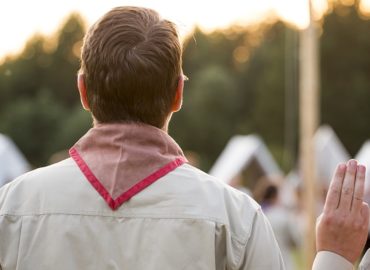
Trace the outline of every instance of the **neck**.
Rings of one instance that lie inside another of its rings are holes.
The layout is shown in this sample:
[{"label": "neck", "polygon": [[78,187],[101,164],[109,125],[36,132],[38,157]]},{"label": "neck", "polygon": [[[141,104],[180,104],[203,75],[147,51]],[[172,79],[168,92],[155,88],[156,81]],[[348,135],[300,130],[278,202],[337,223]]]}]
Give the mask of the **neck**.
[{"label": "neck", "polygon": [[[168,128],[170,120],[172,115],[170,115],[166,120],[163,126],[164,127],[159,128],[163,131],[167,133],[168,133]],[[95,127],[100,124],[104,124],[105,123],[99,122],[94,116],[93,118],[93,127]]]}]

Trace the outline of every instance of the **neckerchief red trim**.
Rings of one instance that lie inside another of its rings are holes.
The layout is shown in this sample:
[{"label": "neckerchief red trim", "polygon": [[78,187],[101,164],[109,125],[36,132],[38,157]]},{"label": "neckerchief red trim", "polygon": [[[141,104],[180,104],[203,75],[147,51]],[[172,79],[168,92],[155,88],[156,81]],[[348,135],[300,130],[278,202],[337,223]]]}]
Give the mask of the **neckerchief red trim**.
[{"label": "neckerchief red trim", "polygon": [[110,207],[114,210],[135,195],[162,177],[187,161],[181,149],[171,137],[165,132],[152,126],[140,124],[99,124],[91,129],[70,149],[69,153],[87,179],[95,189],[104,199]]}]

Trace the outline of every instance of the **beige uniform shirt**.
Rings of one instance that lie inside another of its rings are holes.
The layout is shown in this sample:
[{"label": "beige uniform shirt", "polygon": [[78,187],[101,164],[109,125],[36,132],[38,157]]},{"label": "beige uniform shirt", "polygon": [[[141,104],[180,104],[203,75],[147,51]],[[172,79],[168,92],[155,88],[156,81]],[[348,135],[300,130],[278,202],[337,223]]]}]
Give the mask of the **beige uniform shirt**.
[{"label": "beige uniform shirt", "polygon": [[112,210],[86,179],[71,158],[57,164],[36,170],[22,176],[0,189],[0,263],[2,270],[78,270],[101,269],[118,270],[152,270],[221,269],[280,270],[284,268],[279,249],[269,224],[257,203],[244,194],[230,187],[187,164],[182,165],[169,173],[127,201],[116,210]]}]

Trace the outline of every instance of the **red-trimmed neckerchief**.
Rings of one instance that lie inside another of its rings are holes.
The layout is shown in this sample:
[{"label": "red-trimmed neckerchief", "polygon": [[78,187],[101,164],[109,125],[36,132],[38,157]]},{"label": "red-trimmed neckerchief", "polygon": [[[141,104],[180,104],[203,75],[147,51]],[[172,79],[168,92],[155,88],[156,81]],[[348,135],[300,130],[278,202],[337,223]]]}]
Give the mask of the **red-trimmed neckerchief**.
[{"label": "red-trimmed neckerchief", "polygon": [[115,124],[97,124],[84,135],[69,151],[71,156],[87,179],[113,210],[115,210],[125,202],[148,186],[187,161],[181,149],[177,144],[165,131],[149,125],[141,124],[113,123]]}]

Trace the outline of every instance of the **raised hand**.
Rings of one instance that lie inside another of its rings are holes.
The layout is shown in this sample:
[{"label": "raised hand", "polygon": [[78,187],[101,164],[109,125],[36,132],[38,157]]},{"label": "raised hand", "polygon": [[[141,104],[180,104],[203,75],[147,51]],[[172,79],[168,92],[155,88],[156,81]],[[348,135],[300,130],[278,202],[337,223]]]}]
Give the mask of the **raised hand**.
[{"label": "raised hand", "polygon": [[316,243],[317,251],[330,251],[342,256],[353,263],[359,258],[364,247],[368,235],[369,213],[369,206],[363,201],[364,191],[364,185],[366,168],[362,165],[358,165],[356,160],[350,160],[345,164],[341,164],[337,167],[330,185],[322,215],[318,219],[316,234]]}]

